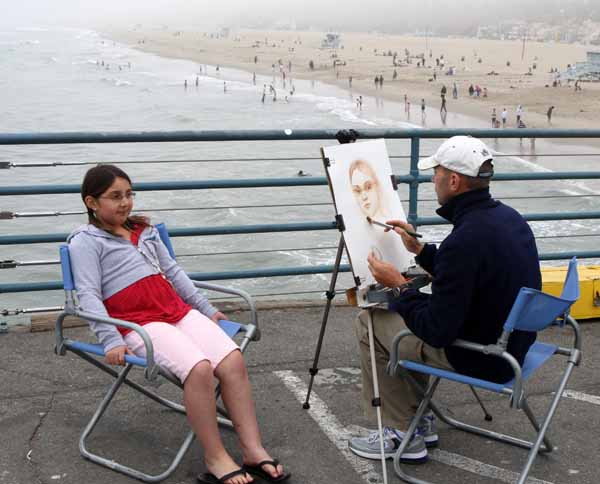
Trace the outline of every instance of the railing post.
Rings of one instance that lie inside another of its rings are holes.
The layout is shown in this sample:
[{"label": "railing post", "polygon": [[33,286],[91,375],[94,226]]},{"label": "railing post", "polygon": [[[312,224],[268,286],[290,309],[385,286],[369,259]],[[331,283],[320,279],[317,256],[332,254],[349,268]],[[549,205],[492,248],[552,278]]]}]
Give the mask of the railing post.
[{"label": "railing post", "polygon": [[418,204],[418,193],[419,185],[418,178],[419,174],[418,165],[420,150],[420,137],[412,137],[411,140],[410,173],[412,179],[409,184],[409,201],[408,222],[416,227],[416,223],[418,216],[417,210]]}]

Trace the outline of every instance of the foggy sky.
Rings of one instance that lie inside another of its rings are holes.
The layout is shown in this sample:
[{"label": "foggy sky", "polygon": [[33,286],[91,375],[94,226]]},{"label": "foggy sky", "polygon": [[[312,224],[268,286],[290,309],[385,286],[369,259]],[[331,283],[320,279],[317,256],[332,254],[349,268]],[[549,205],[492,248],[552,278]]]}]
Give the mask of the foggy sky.
[{"label": "foggy sky", "polygon": [[600,21],[600,0],[298,0],[294,1],[268,0],[93,0],[1,0],[2,10],[0,25],[19,27],[44,26],[49,25],[79,27],[132,27],[137,23],[147,27],[166,25],[170,27],[200,30],[218,30],[221,26],[270,28],[278,21],[295,21],[299,28],[304,29],[368,31],[375,30],[400,33],[428,29],[445,33],[468,33],[481,24],[514,19],[556,21],[564,17],[586,18],[592,16]]}]

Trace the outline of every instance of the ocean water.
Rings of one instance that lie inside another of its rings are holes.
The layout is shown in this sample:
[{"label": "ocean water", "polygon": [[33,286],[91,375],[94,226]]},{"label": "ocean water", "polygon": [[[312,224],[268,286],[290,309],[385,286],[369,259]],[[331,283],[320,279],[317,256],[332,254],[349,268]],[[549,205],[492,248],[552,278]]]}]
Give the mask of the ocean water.
[{"label": "ocean water", "polygon": [[[281,79],[258,75],[255,86],[250,73],[161,57],[110,41],[92,30],[23,28],[0,31],[0,103],[3,113],[0,119],[0,132],[125,131],[163,130],[409,127],[422,126],[417,110],[417,100],[413,100],[412,119],[407,119],[403,104],[365,96],[362,111],[357,109],[355,99],[360,93],[293,78],[293,96],[289,77],[284,88]],[[278,177],[293,177],[300,169],[317,177],[324,174],[319,154],[320,141],[294,142],[168,143],[0,147],[0,160],[21,164],[44,163],[84,163],[88,165],[0,169],[0,186],[79,183],[90,165],[97,162],[129,162],[121,165],[135,181]],[[135,207],[157,221],[176,227],[228,225],[331,220],[333,213],[328,187],[179,191],[175,192],[139,192]],[[179,238],[173,239],[183,267],[191,271],[214,271],[333,263],[338,234],[333,231],[320,232]],[[598,149],[582,145],[559,145],[539,139],[533,151],[528,141],[506,140],[489,143],[498,153],[496,172],[596,170],[600,160]],[[496,183],[492,193],[523,212],[596,210],[600,184],[593,181]],[[532,223],[542,252],[596,248],[600,233],[594,220]],[[0,220],[0,232],[4,235],[68,232],[85,221],[82,214]],[[312,291],[327,288],[329,275],[232,281],[234,285],[258,294]],[[78,195],[43,195],[22,197],[0,197],[0,211],[35,212],[83,210]],[[43,265],[0,270],[0,283],[55,280],[59,278],[58,266]],[[59,292],[0,295],[0,309],[60,305],[63,297]],[[56,244],[2,246],[0,259],[23,261],[56,259]],[[407,141],[388,141],[394,173],[407,173],[410,148]],[[487,123],[453,113],[450,99],[447,127],[485,127]],[[437,205],[430,185],[423,185],[419,214],[432,215]],[[432,241],[442,240],[449,227],[423,227],[421,231]],[[426,127],[442,127],[437,108],[427,109]],[[268,93],[264,103],[260,102],[264,85],[274,84],[279,96],[275,103]],[[421,153],[425,155],[436,149],[437,141],[422,141]],[[399,196],[406,201],[407,187],[399,187]],[[295,207],[256,207],[262,205],[285,205],[303,204]],[[339,287],[350,286],[349,279],[342,277]],[[579,237],[563,238],[574,233]]]}]

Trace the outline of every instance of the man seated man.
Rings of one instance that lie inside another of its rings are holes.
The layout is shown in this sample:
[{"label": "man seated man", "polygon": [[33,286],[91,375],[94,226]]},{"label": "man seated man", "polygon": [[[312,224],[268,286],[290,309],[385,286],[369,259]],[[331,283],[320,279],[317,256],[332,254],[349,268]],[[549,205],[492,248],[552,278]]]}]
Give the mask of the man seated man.
[{"label": "man seated man", "polygon": [[[412,225],[399,221],[387,221],[401,238],[407,249],[416,255],[416,262],[433,276],[431,295],[421,293],[414,289],[402,287],[407,281],[395,267],[372,256],[368,258],[370,269],[377,281],[387,287],[393,288],[394,298],[387,311],[379,309],[373,311],[375,347],[384,429],[384,446],[387,457],[392,457],[399,446],[420,401],[420,396],[405,377],[387,375],[386,371],[392,340],[398,332],[408,327],[415,334],[402,340],[399,357],[497,382],[508,382],[513,376],[511,368],[503,359],[449,346],[458,338],[486,345],[495,343],[501,334],[503,325],[521,287],[541,289],[541,276],[535,238],[529,226],[519,212],[490,197],[489,185],[493,172],[493,159],[490,151],[482,141],[471,137],[457,136],[445,141],[432,157],[420,160],[419,170],[434,169],[433,182],[440,207],[436,213],[453,224],[453,229],[437,249],[434,244],[421,244],[404,230],[414,231]],[[421,421],[415,435],[402,455],[402,462],[420,463],[427,459],[427,447],[437,446],[438,438],[432,414],[427,414]],[[373,393],[366,314],[363,310],[357,319],[356,326],[361,358],[363,403],[368,414],[374,414],[371,404]],[[368,436],[352,438],[349,444],[350,450],[362,457],[380,459],[379,434],[375,432]],[[513,331],[508,343],[508,351],[522,364],[528,349],[535,340],[535,333]],[[418,383],[425,388],[428,382],[427,375],[413,374]]]}]

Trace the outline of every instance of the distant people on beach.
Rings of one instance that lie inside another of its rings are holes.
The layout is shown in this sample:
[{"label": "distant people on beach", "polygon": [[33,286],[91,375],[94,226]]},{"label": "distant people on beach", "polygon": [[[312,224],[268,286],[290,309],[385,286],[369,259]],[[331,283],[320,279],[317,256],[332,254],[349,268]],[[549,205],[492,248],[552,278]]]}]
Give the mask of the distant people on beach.
[{"label": "distant people on beach", "polygon": [[255,84],[256,86],[256,74],[254,71],[253,76],[252,80],[254,86]]},{"label": "distant people on beach", "polygon": [[184,81],[184,87],[186,90],[188,86],[187,82],[187,79],[185,80]]},{"label": "distant people on beach", "polygon": [[197,75],[195,81],[195,86],[198,87],[199,85],[199,79]]},{"label": "distant people on beach", "polygon": [[425,121],[426,117],[426,104],[424,99],[422,99],[421,102],[421,117],[423,122]]},{"label": "distant people on beach", "polygon": [[442,113],[447,114],[446,99],[445,94],[442,94],[441,97],[441,102],[440,113]]},{"label": "distant people on beach", "polygon": [[223,92],[226,93],[227,91],[227,86],[225,80],[223,83]]},{"label": "distant people on beach", "polygon": [[552,115],[555,108],[555,106],[550,106],[548,110],[547,111],[547,119],[549,124],[553,123],[552,122]]},{"label": "distant people on beach", "polygon": [[453,83],[453,88],[452,93],[453,99],[457,99],[458,97],[458,88],[456,82]]},{"label": "distant people on beach", "polygon": [[503,110],[501,114],[502,124],[502,128],[506,127],[507,120],[508,116],[508,113],[506,108],[503,108]]},{"label": "distant people on beach", "polygon": [[349,76],[348,80],[349,86],[349,88],[352,88],[352,76]]},{"label": "distant people on beach", "polygon": [[261,101],[264,105],[266,94],[266,84],[263,85],[263,89]]},{"label": "distant people on beach", "polygon": [[518,104],[516,110],[516,122],[517,126],[519,125],[523,114],[523,106],[520,104]]},{"label": "distant people on beach", "polygon": [[497,118],[496,108],[494,108],[493,107],[491,116],[492,128],[496,128]]},{"label": "distant people on beach", "polygon": [[357,108],[362,111],[363,102],[363,98],[362,95],[359,95],[356,100],[357,104]]}]

